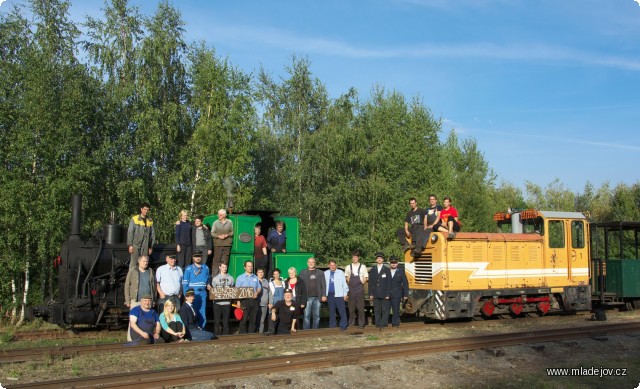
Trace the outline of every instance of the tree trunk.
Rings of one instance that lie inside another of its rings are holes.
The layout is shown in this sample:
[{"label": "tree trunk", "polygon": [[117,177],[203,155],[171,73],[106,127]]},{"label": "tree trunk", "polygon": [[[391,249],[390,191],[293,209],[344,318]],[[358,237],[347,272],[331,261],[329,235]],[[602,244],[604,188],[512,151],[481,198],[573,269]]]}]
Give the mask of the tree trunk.
[{"label": "tree trunk", "polygon": [[30,263],[27,258],[25,265],[25,277],[23,295],[22,299],[20,316],[16,326],[21,326],[25,318],[26,307],[27,303],[27,298],[29,289],[30,273]]},{"label": "tree trunk", "polygon": [[12,324],[15,324],[17,319],[17,311],[16,286],[15,277],[12,277],[11,280],[12,300],[11,321]]},{"label": "tree trunk", "polygon": [[194,183],[194,187],[191,195],[190,212],[193,221],[194,204],[194,202],[196,191],[196,187],[198,182],[200,178],[199,173],[199,169],[197,169]]}]

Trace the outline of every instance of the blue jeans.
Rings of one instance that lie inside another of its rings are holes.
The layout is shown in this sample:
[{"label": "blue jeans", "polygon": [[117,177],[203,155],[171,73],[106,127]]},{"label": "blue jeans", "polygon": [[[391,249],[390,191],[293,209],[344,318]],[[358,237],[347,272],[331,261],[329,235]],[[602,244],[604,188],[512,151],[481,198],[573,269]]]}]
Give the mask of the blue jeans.
[{"label": "blue jeans", "polygon": [[345,304],[344,297],[340,296],[337,297],[331,293],[328,297],[329,313],[330,314],[329,321],[329,328],[334,328],[337,326],[336,315],[336,310],[340,316],[340,328],[344,330],[347,328],[347,317]]},{"label": "blue jeans", "polygon": [[311,329],[311,323],[310,319],[313,314],[313,329],[319,329],[320,313],[320,297],[308,297],[306,306],[305,307],[304,314],[303,329]]}]

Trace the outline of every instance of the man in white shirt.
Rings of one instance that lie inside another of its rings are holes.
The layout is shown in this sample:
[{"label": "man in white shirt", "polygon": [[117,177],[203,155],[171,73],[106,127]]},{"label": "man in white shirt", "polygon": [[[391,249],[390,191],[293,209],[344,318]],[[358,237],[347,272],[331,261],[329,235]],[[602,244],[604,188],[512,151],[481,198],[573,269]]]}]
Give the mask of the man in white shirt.
[{"label": "man in white shirt", "polygon": [[159,267],[156,272],[156,287],[159,299],[158,302],[158,310],[161,314],[163,311],[164,304],[169,298],[174,303],[177,311],[179,312],[182,289],[183,272],[181,268],[176,265],[177,260],[175,255],[166,255],[166,264]]}]

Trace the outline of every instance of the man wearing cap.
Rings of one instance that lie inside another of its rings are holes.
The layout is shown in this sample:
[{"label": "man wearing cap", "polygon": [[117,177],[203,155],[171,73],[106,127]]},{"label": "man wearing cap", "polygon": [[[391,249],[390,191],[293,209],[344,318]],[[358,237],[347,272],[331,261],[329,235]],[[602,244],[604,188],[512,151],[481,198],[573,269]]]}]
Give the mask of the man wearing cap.
[{"label": "man wearing cap", "polygon": [[193,306],[197,315],[197,323],[200,328],[205,328],[206,324],[206,312],[207,290],[211,288],[209,284],[210,274],[208,266],[202,263],[202,251],[196,251],[193,255],[193,263],[185,268],[182,286],[183,284],[183,291],[186,296],[186,291],[191,288],[194,290],[195,298]]},{"label": "man wearing cap", "polygon": [[297,313],[299,309],[299,305],[293,299],[293,294],[291,289],[286,289],[284,292],[284,300],[277,301],[271,310],[271,320],[276,323],[276,334],[289,334],[297,331],[296,329]]},{"label": "man wearing cap", "polygon": [[175,306],[177,312],[180,308],[180,302],[182,294],[182,290],[183,272],[181,268],[176,265],[177,260],[175,255],[166,255],[166,264],[159,267],[156,272],[156,289],[159,297],[158,304],[158,312],[161,313],[163,312],[164,303],[169,299],[171,299]]},{"label": "man wearing cap", "polygon": [[[131,309],[140,304],[141,298],[144,295],[151,295],[152,300],[151,305],[155,303],[157,294],[156,287],[156,283],[153,270],[148,267],[149,263],[149,257],[145,255],[141,255],[137,261],[137,266],[132,269],[130,269],[125,280],[124,291],[125,305]],[[127,332],[127,340],[131,341],[130,335],[130,331]]]},{"label": "man wearing cap", "polygon": [[391,308],[393,312],[392,319],[392,327],[400,327],[400,305],[402,300],[407,300],[409,296],[409,287],[406,275],[403,269],[398,268],[398,259],[394,256],[390,256],[391,289],[390,296]]},{"label": "man wearing cap", "polygon": [[337,268],[336,260],[329,260],[329,270],[325,271],[326,294],[329,308],[329,328],[336,328],[336,309],[340,317],[340,330],[346,330],[347,326],[347,317],[345,303],[348,299],[349,288],[346,282],[346,278],[344,272]]},{"label": "man wearing cap", "polygon": [[204,341],[214,339],[214,334],[203,330],[203,328],[198,325],[196,311],[194,307],[195,294],[194,289],[190,288],[185,292],[185,302],[182,306],[179,312],[186,329],[186,338],[193,341]]},{"label": "man wearing cap", "polygon": [[161,329],[158,314],[151,308],[152,304],[152,295],[147,293],[141,296],[140,305],[136,306],[130,310],[129,317],[130,326],[129,333],[129,337],[132,339],[130,345],[145,344],[164,343],[164,339],[160,337]]},{"label": "man wearing cap", "polygon": [[359,251],[352,251],[352,263],[345,268],[345,273],[346,279],[349,289],[348,299],[349,321],[348,325],[351,326],[355,325],[356,309],[358,313],[358,324],[361,329],[364,328],[366,320],[364,308],[365,295],[364,292],[364,285],[368,280],[367,267],[359,262],[360,256]]},{"label": "man wearing cap", "polygon": [[376,265],[371,268],[369,272],[369,294],[374,306],[374,318],[376,327],[381,328],[387,327],[390,308],[391,278],[390,270],[383,263],[385,256],[383,252],[378,252],[375,254],[376,258]]},{"label": "man wearing cap", "polygon": [[244,264],[245,273],[238,276],[236,280],[236,287],[249,287],[253,288],[254,292],[253,298],[247,298],[237,301],[236,306],[244,311],[240,324],[239,331],[241,333],[247,333],[247,321],[248,323],[248,333],[254,333],[256,329],[257,313],[259,306],[258,297],[262,289],[261,284],[257,276],[253,274],[253,262],[250,260],[246,260]]}]

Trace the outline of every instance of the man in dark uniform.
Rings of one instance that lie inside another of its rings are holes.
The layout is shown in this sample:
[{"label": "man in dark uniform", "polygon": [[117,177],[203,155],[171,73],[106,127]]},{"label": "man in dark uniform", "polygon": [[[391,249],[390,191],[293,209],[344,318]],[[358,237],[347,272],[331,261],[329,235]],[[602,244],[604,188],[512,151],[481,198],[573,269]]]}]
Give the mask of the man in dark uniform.
[{"label": "man in dark uniform", "polygon": [[214,334],[203,330],[198,324],[196,313],[196,311],[193,306],[195,298],[195,292],[193,288],[189,288],[185,294],[185,302],[181,307],[179,313],[186,329],[186,338],[193,341],[199,341],[210,340],[214,338]]},{"label": "man in dark uniform", "polygon": [[404,270],[398,268],[398,261],[395,256],[391,256],[390,259],[391,289],[390,296],[391,308],[393,312],[392,319],[392,327],[400,327],[400,305],[402,300],[407,300],[409,296],[409,292],[408,281]]},{"label": "man in dark uniform", "polygon": [[369,295],[374,305],[374,318],[376,327],[381,328],[387,327],[390,309],[391,281],[391,274],[389,268],[383,265],[384,257],[384,253],[380,252],[375,253],[376,259],[376,265],[371,268],[369,272]]}]

